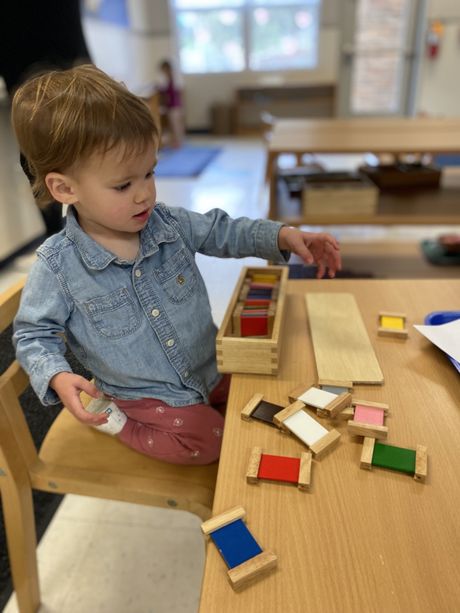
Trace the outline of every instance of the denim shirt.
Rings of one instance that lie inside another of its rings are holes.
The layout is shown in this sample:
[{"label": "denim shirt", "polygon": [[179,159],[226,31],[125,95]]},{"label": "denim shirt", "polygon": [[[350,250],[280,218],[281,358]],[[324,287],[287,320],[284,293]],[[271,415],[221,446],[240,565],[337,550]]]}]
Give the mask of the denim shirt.
[{"label": "denim shirt", "polygon": [[195,261],[195,252],[220,257],[241,257],[252,256],[285,262],[290,254],[278,249],[278,234],[282,224],[266,220],[232,219],[222,210],[215,209],[203,214],[157,204],[140,236],[140,248],[134,262],[123,260],[97,243],[80,228],[73,207],[68,208],[66,229],[46,240],[37,251],[38,258],[29,275],[15,322],[13,339],[18,360],[29,375],[33,388],[43,404],[53,404],[60,400],[48,384],[56,373],[72,370],[64,357],[66,340],[71,350],[84,367],[93,374],[97,388],[114,398],[131,399],[148,397],[157,398],[172,406],[182,406],[207,401],[210,392],[220,379],[216,366],[215,347],[216,328],[213,322],[206,288]]}]

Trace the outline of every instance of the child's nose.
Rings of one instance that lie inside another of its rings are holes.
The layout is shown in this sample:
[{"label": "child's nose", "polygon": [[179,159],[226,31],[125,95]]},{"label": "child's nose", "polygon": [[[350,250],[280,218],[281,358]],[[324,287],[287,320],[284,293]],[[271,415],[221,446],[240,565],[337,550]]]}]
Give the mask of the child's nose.
[{"label": "child's nose", "polygon": [[138,189],[135,195],[134,199],[136,203],[142,203],[151,198],[153,189],[153,186],[149,184]]}]

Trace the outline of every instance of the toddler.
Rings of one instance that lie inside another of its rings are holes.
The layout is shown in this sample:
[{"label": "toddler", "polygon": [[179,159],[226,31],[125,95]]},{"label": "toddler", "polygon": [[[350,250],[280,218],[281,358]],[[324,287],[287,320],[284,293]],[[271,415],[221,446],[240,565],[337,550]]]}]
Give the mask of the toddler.
[{"label": "toddler", "polygon": [[160,104],[161,110],[165,115],[167,119],[170,135],[170,145],[174,148],[180,148],[184,138],[184,123],[183,108],[181,92],[175,83],[173,67],[171,63],[167,60],[163,60],[159,66],[164,82],[158,88],[160,96]]},{"label": "toddler", "polygon": [[[156,202],[154,174],[159,136],[146,104],[94,66],[86,65],[63,71],[48,72],[25,83],[13,98],[12,119],[18,142],[34,177],[33,190],[42,206],[53,199],[68,206],[65,229],[45,241],[37,251],[38,257],[28,277],[14,327],[14,340],[18,360],[29,375],[33,388],[44,405],[61,402],[81,423],[107,428],[128,446],[158,459],[177,464],[204,464],[214,462],[219,456],[229,378],[217,373],[215,349],[216,328],[213,322],[205,285],[195,262],[195,252],[221,257],[256,257],[285,262],[293,251],[309,263],[317,262],[319,277],[328,269],[331,277],[340,266],[339,247],[332,235],[307,233],[268,220],[232,219],[223,211],[215,208],[204,215]],[[65,357],[65,341],[80,362],[94,375],[94,383],[73,373]],[[107,399],[111,404],[106,412],[86,410],[79,399],[82,390],[95,399]]]}]

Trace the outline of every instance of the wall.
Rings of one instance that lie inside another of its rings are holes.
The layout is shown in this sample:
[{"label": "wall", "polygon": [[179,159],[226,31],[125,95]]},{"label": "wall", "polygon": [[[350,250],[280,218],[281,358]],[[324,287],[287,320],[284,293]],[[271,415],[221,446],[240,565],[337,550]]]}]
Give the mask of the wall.
[{"label": "wall", "polygon": [[186,120],[189,128],[208,127],[210,118],[210,108],[214,102],[230,102],[233,98],[234,91],[239,86],[260,83],[281,82],[302,84],[307,83],[326,83],[337,82],[337,66],[339,33],[337,21],[339,0],[323,0],[319,44],[318,65],[316,69],[307,71],[265,72],[256,73],[252,72],[232,73],[209,75],[183,75],[186,94]]},{"label": "wall", "polygon": [[438,116],[460,116],[460,82],[457,77],[460,60],[460,2],[456,0],[431,0],[428,5],[428,19],[439,19],[444,22],[444,33],[439,53],[436,59],[430,60],[425,56],[422,68],[417,107],[418,112]]},{"label": "wall", "polygon": [[[338,81],[338,58],[340,34],[339,12],[340,0],[323,0],[319,47],[319,66],[314,70],[277,73],[247,73],[183,76],[186,95],[186,118],[188,127],[194,129],[209,128],[211,106],[215,102],[228,102],[232,100],[234,91],[239,85],[283,79],[290,83],[322,83]],[[96,59],[101,67],[114,66],[113,75],[121,78],[138,93],[142,93],[155,82],[158,60],[164,57],[174,57],[174,39],[168,0],[126,0],[134,35],[120,32],[120,36],[129,37],[129,46],[120,44],[105,51],[99,47]],[[440,54],[436,60],[430,61],[425,56],[421,70],[416,105],[416,111],[436,115],[460,115],[460,82],[456,77],[460,56],[460,0],[428,0],[428,18],[440,18],[445,20],[445,33]],[[96,44],[98,36],[89,36]]]},{"label": "wall", "polygon": [[[187,126],[192,129],[209,128],[211,105],[216,102],[227,102],[232,100],[234,91],[240,85],[252,84],[258,81],[262,83],[283,80],[290,83],[326,83],[335,82],[337,78],[338,29],[337,20],[339,0],[323,0],[319,48],[319,66],[313,71],[272,72],[254,73],[250,72],[217,74],[213,75],[183,75],[183,82],[185,93]],[[155,79],[157,61],[169,51],[174,57],[173,26],[170,17],[168,0],[128,0],[128,9],[133,31],[151,37],[151,66],[144,61],[134,69],[138,73],[124,77],[128,84],[135,76],[138,83],[152,83]]]},{"label": "wall", "polygon": [[311,83],[334,83],[337,78],[338,33],[336,28],[321,28],[319,48],[319,66],[314,70],[309,71],[263,72],[259,73],[249,72],[224,74],[184,75],[183,79],[186,95],[186,117],[188,128],[206,127],[209,123],[209,115],[212,104],[216,102],[229,102],[233,100],[234,91],[238,86],[259,84],[286,83],[294,83],[298,84]]},{"label": "wall", "polygon": [[169,3],[168,0],[127,0],[127,8],[132,30],[136,32],[148,35],[163,36],[169,37],[171,32],[170,21]]}]

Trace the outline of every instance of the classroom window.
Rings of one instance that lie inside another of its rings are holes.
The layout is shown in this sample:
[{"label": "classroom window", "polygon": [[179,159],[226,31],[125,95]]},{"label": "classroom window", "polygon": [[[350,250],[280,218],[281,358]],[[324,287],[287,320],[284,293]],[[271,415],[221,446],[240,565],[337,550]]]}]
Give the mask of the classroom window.
[{"label": "classroom window", "polygon": [[202,73],[277,70],[311,69],[317,66],[319,21],[321,0],[171,0],[175,18],[181,68],[184,73]]}]

